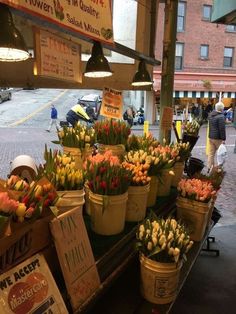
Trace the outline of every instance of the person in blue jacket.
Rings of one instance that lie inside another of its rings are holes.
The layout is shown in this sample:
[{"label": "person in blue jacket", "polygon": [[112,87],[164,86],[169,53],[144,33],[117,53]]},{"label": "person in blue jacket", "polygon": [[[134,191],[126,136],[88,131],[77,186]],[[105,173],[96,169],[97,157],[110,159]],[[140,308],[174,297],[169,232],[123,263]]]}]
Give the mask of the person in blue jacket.
[{"label": "person in blue jacket", "polygon": [[58,130],[59,130],[58,118],[58,114],[57,110],[54,105],[51,105],[51,117],[48,129],[45,131],[50,132],[53,125],[55,125],[57,131]]}]

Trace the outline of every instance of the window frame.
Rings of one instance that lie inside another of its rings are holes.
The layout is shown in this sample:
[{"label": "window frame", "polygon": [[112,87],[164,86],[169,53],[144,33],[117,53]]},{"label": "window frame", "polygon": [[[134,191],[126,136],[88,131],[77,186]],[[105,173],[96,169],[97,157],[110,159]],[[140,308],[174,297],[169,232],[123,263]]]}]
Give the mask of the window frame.
[{"label": "window frame", "polygon": [[[200,59],[203,60],[208,60],[209,58],[209,44],[201,44],[200,47]],[[202,48],[205,47],[207,48],[207,55],[206,56],[202,55]]]},{"label": "window frame", "polygon": [[[224,49],[223,65],[224,68],[231,68],[233,67],[233,63],[234,59],[233,61],[234,55],[234,47],[231,47],[225,46]],[[232,53],[231,57],[229,57],[225,55],[225,50],[227,49],[231,49]],[[225,63],[226,57],[228,61],[229,58],[230,60],[230,65],[226,65]]]},{"label": "window frame", "polygon": [[[236,25],[226,25],[226,27],[225,31],[231,33],[236,33]],[[233,29],[229,29],[232,27],[233,27]]]},{"label": "window frame", "polygon": [[[209,22],[211,21],[212,11],[212,5],[207,4],[203,4],[202,9],[202,20],[205,21],[209,21]],[[210,13],[209,17],[204,15],[204,10],[205,8],[209,8],[210,9]]]},{"label": "window frame", "polygon": [[[177,20],[177,32],[183,32],[185,31],[186,17],[186,1],[179,1],[178,4]],[[184,15],[179,15],[179,6],[181,3],[184,7]],[[183,26],[182,28],[178,28],[179,22],[178,24],[180,17],[181,19],[181,21]]]},{"label": "window frame", "polygon": [[[181,56],[177,56],[175,51],[175,71],[179,71],[183,70],[184,66],[184,43],[182,42],[176,42],[176,48],[177,46],[177,45],[181,45],[182,47],[182,54]],[[182,65],[178,68],[176,68],[176,63],[177,65],[176,59],[179,58],[180,58],[180,65]],[[174,50],[177,51],[177,50],[178,49]]]}]

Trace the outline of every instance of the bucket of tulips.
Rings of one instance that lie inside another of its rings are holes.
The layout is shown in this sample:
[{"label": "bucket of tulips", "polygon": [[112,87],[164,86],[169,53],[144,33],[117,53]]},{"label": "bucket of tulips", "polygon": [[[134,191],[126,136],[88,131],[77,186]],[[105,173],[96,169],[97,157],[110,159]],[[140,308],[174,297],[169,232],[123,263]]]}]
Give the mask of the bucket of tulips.
[{"label": "bucket of tulips", "polygon": [[146,215],[147,201],[151,178],[148,175],[148,171],[151,165],[146,161],[147,153],[143,150],[136,151],[131,151],[126,154],[124,158],[124,162],[122,164],[124,168],[132,172],[132,177],[130,185],[128,189],[128,198],[126,214],[126,221],[130,221],[135,222],[140,221],[144,219]]},{"label": "bucket of tulips", "polygon": [[18,201],[13,198],[10,193],[3,189],[1,189],[0,194],[0,238],[4,236],[7,236],[11,234],[11,222],[12,218],[16,211],[18,207]]},{"label": "bucket of tulips", "polygon": [[209,212],[211,205],[211,199],[215,196],[216,192],[212,184],[209,182],[194,178],[190,179],[181,179],[178,185],[178,195],[176,204],[177,206],[177,217],[186,223],[188,227],[190,234],[190,238],[195,241],[201,241],[205,232],[208,220]]},{"label": "bucket of tulips", "polygon": [[63,151],[65,154],[69,154],[74,157],[75,161],[75,166],[78,170],[83,168],[83,163],[87,156],[92,154],[94,143],[95,145],[95,131],[93,127],[90,127],[79,122],[73,127],[64,126],[62,130],[58,131],[58,135],[59,141],[53,141],[53,143],[61,144],[63,147]]},{"label": "bucket of tulips", "polygon": [[123,157],[123,156],[125,152],[125,146],[127,142],[128,137],[130,133],[130,128],[124,121],[111,119],[107,119],[105,120],[97,121],[94,126],[95,131],[97,136],[98,147],[98,151],[102,154],[108,150],[110,150],[111,151],[113,155],[118,156],[119,158]]},{"label": "bucket of tulips", "polygon": [[180,143],[176,143],[172,146],[175,147],[177,151],[178,149],[178,155],[179,159],[177,160],[176,161],[173,166],[174,176],[172,176],[171,185],[171,186],[176,187],[177,187],[179,182],[183,175],[185,164],[186,160],[190,157],[191,153],[190,152],[190,146],[189,142],[185,143],[179,142]]},{"label": "bucket of tulips", "polygon": [[90,210],[91,220],[91,227],[94,232],[103,235],[112,235],[117,234],[123,231],[125,224],[126,208],[128,197],[128,189],[131,179],[131,172],[123,167],[118,157],[113,155],[111,151],[107,151],[103,154],[98,154],[94,156],[90,156],[85,163],[86,178],[89,189]]},{"label": "bucket of tulips", "polygon": [[85,201],[84,198],[85,193],[84,190],[84,174],[82,169],[77,169],[74,157],[70,155],[62,153],[59,151],[53,151],[45,146],[45,150],[44,155],[45,163],[39,167],[38,172],[39,176],[46,176],[55,188],[58,196],[59,197],[56,206],[61,210],[67,210],[76,207],[82,208]]},{"label": "bucket of tulips", "polygon": [[194,120],[190,121],[192,122],[188,121],[184,122],[182,126],[183,131],[182,142],[185,143],[189,142],[190,148],[190,150],[191,152],[196,143],[199,137],[200,124],[195,118]]},{"label": "bucket of tulips", "polygon": [[157,197],[168,196],[170,193],[172,178],[174,175],[173,167],[176,161],[179,159],[178,154],[179,153],[177,148],[170,145],[166,145],[164,140],[164,145],[159,145],[153,149],[154,154],[160,158],[160,163],[159,169],[157,174],[158,176],[159,182],[157,192]]},{"label": "bucket of tulips", "polygon": [[139,257],[140,263],[140,287],[142,296],[149,302],[157,304],[164,304],[169,303],[175,299],[178,287],[180,271],[184,261],[186,260],[186,255],[191,248],[193,244],[187,231],[184,225],[172,218],[163,219],[159,218],[152,214],[139,225],[136,234],[136,248],[140,253]]}]

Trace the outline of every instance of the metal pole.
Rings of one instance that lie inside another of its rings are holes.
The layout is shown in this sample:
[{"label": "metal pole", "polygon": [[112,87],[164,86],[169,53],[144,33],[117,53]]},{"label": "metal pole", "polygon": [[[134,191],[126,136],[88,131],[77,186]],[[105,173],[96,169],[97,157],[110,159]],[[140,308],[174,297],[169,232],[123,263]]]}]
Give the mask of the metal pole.
[{"label": "metal pole", "polygon": [[160,103],[160,122],[159,141],[162,142],[164,137],[169,144],[171,140],[171,130],[165,129],[162,128],[163,111],[165,107],[172,107],[173,101],[173,89],[174,81],[175,59],[176,33],[177,23],[178,0],[165,0],[165,10],[164,33],[163,47],[162,62],[162,78],[161,82]]}]

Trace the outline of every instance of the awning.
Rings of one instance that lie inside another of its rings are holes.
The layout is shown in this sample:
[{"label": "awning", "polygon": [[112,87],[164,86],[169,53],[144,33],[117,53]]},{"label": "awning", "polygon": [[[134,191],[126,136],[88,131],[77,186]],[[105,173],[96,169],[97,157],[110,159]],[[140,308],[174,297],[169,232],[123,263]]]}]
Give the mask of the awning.
[{"label": "awning", "polygon": [[232,24],[236,25],[236,1],[234,0],[214,0],[213,5],[213,9],[212,13],[211,22],[227,24]]},{"label": "awning", "polygon": [[[176,98],[215,98],[219,97],[218,93],[216,92],[210,92],[200,91],[202,92],[196,91],[174,91],[173,93],[173,97]],[[234,92],[223,92],[222,94],[222,98],[236,98],[236,93]]]}]

